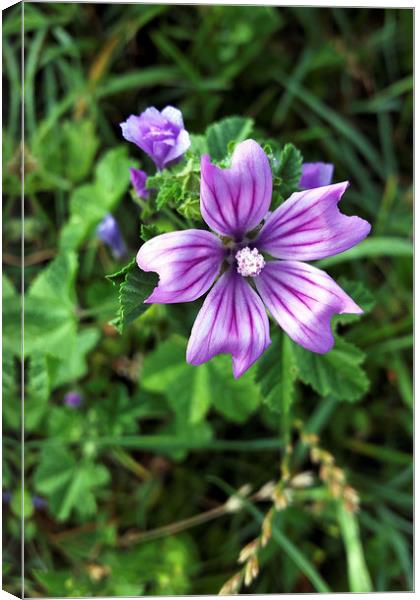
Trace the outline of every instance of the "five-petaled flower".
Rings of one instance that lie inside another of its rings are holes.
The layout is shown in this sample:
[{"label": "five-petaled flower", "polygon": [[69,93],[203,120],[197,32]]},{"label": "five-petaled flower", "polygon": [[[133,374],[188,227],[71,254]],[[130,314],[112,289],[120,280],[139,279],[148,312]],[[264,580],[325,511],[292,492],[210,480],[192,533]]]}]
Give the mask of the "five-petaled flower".
[{"label": "five-petaled flower", "polygon": [[331,316],[338,313],[359,313],[364,312],[326,273],[304,262],[324,258],[347,250],[365,238],[370,230],[370,224],[356,216],[348,217],[339,212],[337,205],[348,185],[344,182],[295,193],[272,213],[268,214],[272,193],[272,175],[267,157],[261,147],[251,139],[238,144],[233,154],[230,168],[222,169],[212,164],[208,155],[202,156],[200,202],[202,217],[213,232],[192,229],[160,235],[145,243],[137,253],[137,263],[142,270],[158,272],[161,279],[145,303],[174,303],[194,301],[208,291],[216,280],[195,320],[187,348],[187,362],[198,366],[220,353],[232,354],[234,375],[237,379],[252,365],[271,343],[267,309],[285,332],[297,343],[314,352],[325,353],[332,348],[334,340],[331,328]]},{"label": "five-petaled flower", "polygon": [[167,106],[160,113],[156,108],[152,107],[148,108],[138,116],[132,115],[124,122],[120,124],[122,129],[123,136],[126,140],[134,143],[150,156],[156,165],[157,169],[161,170],[166,166],[179,160],[188,149],[191,143],[189,135],[184,126],[182,114],[179,110],[171,106]]}]

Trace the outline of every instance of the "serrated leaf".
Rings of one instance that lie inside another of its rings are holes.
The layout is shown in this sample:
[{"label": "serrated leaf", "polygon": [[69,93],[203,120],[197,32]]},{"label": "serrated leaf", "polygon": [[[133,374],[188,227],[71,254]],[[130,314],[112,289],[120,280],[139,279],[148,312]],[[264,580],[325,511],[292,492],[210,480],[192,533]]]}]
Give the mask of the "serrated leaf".
[{"label": "serrated leaf", "polygon": [[283,198],[287,199],[291,194],[297,190],[301,176],[301,171],[303,159],[299,150],[292,144],[288,142],[281,151],[279,157],[278,167],[275,172],[275,188],[280,193]]},{"label": "serrated leaf", "polygon": [[191,145],[187,153],[191,153],[200,159],[203,154],[208,153],[208,149],[206,137],[205,135],[190,134]]},{"label": "serrated leaf", "polygon": [[365,372],[361,366],[365,358],[365,354],[355,346],[336,335],[334,348],[329,352],[323,355],[311,352],[293,343],[293,351],[298,371],[298,377],[305,383],[309,385],[322,396],[331,396],[338,400],[355,401],[360,399],[367,391],[369,387],[369,381]]},{"label": "serrated leaf", "polygon": [[97,465],[86,460],[79,462],[71,451],[59,446],[55,447],[54,452],[47,446],[42,449],[39,463],[34,473],[33,480],[36,490],[48,498],[49,509],[59,521],[65,521],[73,510],[85,517],[94,514],[96,510],[95,489],[106,484],[109,479],[109,473],[103,465]]},{"label": "serrated leaf", "polygon": [[162,233],[156,225],[152,224],[142,224],[140,230],[140,235],[144,242],[148,241],[154,237]]},{"label": "serrated leaf", "polygon": [[273,341],[271,345],[259,360],[257,364],[257,373],[256,378],[261,386],[263,402],[265,403],[273,410],[284,415],[288,414],[294,399],[295,384],[298,372],[290,339],[284,334],[275,333],[273,336]]},{"label": "serrated leaf", "polygon": [[204,418],[211,405],[220,413],[230,420],[236,422],[244,422],[257,407],[260,399],[259,389],[253,378],[253,374],[249,372],[245,374],[238,380],[234,379],[232,374],[231,357],[224,355],[216,356],[209,362],[197,367],[190,365],[186,361],[186,351],[187,341],[182,337],[174,335],[163,343],[152,353],[146,357],[141,377],[141,385],[147,390],[164,394],[175,413],[191,424],[197,423]]},{"label": "serrated leaf", "polygon": [[112,324],[122,333],[125,328],[147,310],[151,306],[143,302],[158,284],[159,278],[156,273],[147,273],[142,271],[137,265],[134,260],[130,264],[123,268],[120,272],[108,277],[113,281],[124,278],[119,284],[119,309],[117,317]]},{"label": "serrated leaf", "polygon": [[250,136],[254,124],[252,118],[238,117],[235,116],[226,118],[209,126],[206,131],[206,137],[207,145],[211,158],[219,161],[225,158],[228,153],[228,145],[232,143],[236,144],[245,140]]},{"label": "serrated leaf", "polygon": [[131,162],[126,147],[118,147],[105,153],[99,161],[95,171],[95,180],[91,183],[86,184],[75,189],[70,197],[70,218],[61,230],[60,237],[60,249],[65,250],[76,250],[94,230],[104,216],[115,209],[129,185],[129,169]]}]

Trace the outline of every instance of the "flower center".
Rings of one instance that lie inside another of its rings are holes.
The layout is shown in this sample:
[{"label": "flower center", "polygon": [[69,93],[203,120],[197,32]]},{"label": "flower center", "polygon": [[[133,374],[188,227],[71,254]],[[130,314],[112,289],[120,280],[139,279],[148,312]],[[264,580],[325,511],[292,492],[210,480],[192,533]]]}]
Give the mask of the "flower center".
[{"label": "flower center", "polygon": [[244,247],[236,253],[235,257],[237,262],[237,272],[241,275],[245,277],[255,277],[260,274],[265,265],[264,257],[260,254],[256,248],[252,250],[248,247]]}]

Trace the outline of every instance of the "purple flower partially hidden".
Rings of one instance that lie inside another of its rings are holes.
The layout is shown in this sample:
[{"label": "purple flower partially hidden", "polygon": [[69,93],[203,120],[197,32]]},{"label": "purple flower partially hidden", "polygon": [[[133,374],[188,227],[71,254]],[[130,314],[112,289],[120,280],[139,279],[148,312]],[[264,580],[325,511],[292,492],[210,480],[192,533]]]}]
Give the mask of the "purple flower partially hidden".
[{"label": "purple flower partially hidden", "polygon": [[159,170],[181,158],[191,144],[189,134],[185,129],[181,112],[176,108],[169,106],[159,112],[155,107],[150,107],[138,116],[132,115],[124,122],[120,124],[122,131],[123,137],[127,140],[135,144],[148,154],[154,162]]},{"label": "purple flower partially hidden", "polygon": [[127,254],[127,248],[122,236],[120,229],[116,220],[111,214],[107,214],[96,229],[98,238],[110,247],[115,258],[119,259]]},{"label": "purple flower partially hidden", "polygon": [[129,170],[130,172],[130,180],[136,192],[139,197],[146,200],[149,196],[152,191],[146,188],[147,174],[145,171],[131,167]]},{"label": "purple flower partially hidden", "polygon": [[64,404],[72,408],[76,408],[80,406],[83,400],[81,394],[76,391],[69,391],[64,397]]},{"label": "purple flower partially hidden", "polygon": [[[272,175],[267,157],[261,147],[252,139],[239,144],[234,151],[230,168],[222,169],[212,164],[208,156],[203,156],[201,163],[201,215],[215,233],[193,229],[160,235],[145,243],[137,253],[137,264],[145,271],[156,271],[160,277],[159,283],[145,303],[173,303],[193,301],[208,291],[218,277],[195,320],[187,348],[187,361],[194,365],[202,364],[219,353],[232,354],[234,375],[237,379],[253,364],[271,343],[266,307],[277,322],[295,342],[314,352],[325,353],[332,348],[334,341],[330,321],[334,314],[363,312],[361,308],[324,272],[301,261],[314,260],[334,255],[350,248],[365,238],[371,229],[369,223],[357,217],[348,217],[339,212],[337,205],[349,183],[345,182],[295,193],[267,217],[272,195]],[[264,223],[255,236],[251,232],[265,219]]]},{"label": "purple flower partially hidden", "polygon": [[9,504],[11,500],[12,496],[12,494],[10,490],[2,490],[2,503]]},{"label": "purple flower partially hidden", "polygon": [[334,168],[333,164],[319,162],[317,163],[303,163],[302,168],[302,172],[299,187],[300,189],[305,190],[311,189],[324,186],[331,184]]},{"label": "purple flower partially hidden", "polygon": [[36,495],[32,497],[32,503],[35,509],[40,510],[41,510],[47,507],[47,501],[43,498],[39,496]]}]

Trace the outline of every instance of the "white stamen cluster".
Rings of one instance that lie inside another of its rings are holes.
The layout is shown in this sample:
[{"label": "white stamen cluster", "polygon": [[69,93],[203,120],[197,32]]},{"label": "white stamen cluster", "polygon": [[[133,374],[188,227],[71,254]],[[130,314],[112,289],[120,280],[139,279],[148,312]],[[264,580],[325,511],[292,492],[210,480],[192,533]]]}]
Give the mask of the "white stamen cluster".
[{"label": "white stamen cluster", "polygon": [[252,250],[248,247],[244,247],[236,253],[235,257],[237,262],[237,272],[241,275],[245,277],[255,277],[260,274],[265,265],[264,257],[260,254],[256,248]]}]

